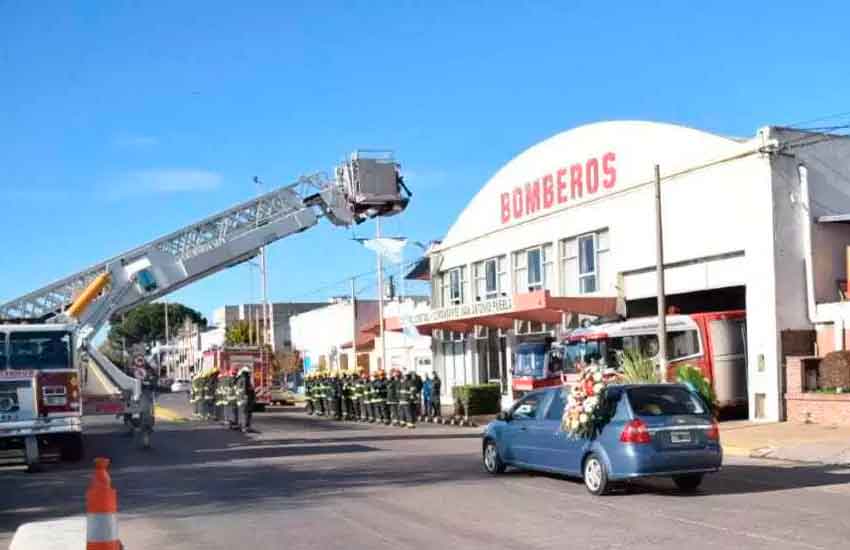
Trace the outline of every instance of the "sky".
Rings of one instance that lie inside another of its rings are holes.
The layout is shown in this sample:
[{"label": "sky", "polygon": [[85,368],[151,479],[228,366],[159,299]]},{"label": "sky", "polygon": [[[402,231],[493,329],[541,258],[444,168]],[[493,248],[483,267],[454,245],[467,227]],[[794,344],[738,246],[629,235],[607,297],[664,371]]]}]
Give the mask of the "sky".
[{"label": "sky", "polygon": [[[627,2],[389,1],[227,2],[211,1],[36,2],[0,0],[0,198],[5,206],[0,222],[3,247],[1,303],[256,195],[255,175],[270,187],[290,183],[303,174],[328,170],[357,147],[393,149],[414,195],[407,212],[383,222],[383,233],[425,242],[442,237],[472,197],[499,168],[528,147],[559,132],[594,121],[637,119],[677,123],[727,135],[751,137],[761,125],[796,123],[850,110],[850,34],[846,29],[850,6],[842,2]],[[351,292],[347,277],[375,270],[375,255],[350,239],[375,233],[371,222],[346,231],[326,223],[269,247],[270,299],[316,301]],[[170,296],[209,315],[217,306],[259,299],[258,270],[243,265],[196,283]],[[374,276],[357,280],[359,296],[374,294]]]}]

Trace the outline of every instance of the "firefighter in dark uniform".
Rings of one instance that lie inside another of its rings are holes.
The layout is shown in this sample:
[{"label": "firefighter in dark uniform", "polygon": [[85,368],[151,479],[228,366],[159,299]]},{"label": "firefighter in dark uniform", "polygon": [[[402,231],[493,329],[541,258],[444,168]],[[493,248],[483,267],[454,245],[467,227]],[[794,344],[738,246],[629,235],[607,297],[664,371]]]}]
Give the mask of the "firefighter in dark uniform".
[{"label": "firefighter in dark uniform", "polygon": [[333,418],[336,420],[342,420],[342,407],[341,407],[343,398],[342,383],[340,372],[338,371],[333,374],[330,384],[331,388],[330,390],[331,406],[333,413]]},{"label": "firefighter in dark uniform", "polygon": [[400,375],[399,380],[399,411],[400,421],[399,425],[402,427],[406,427],[410,424],[409,411],[410,396],[406,375]]},{"label": "firefighter in dark uniform", "polygon": [[416,372],[409,372],[410,382],[410,392],[409,396],[410,400],[411,416],[412,420],[411,421],[414,425],[419,418],[421,397],[421,386],[422,384],[421,379]]},{"label": "firefighter in dark uniform", "polygon": [[421,377],[418,372],[414,372],[414,379],[415,383],[416,395],[415,399],[413,399],[414,407],[414,418],[415,418],[421,421],[424,414],[421,403],[422,390],[423,386],[423,381]]},{"label": "firefighter in dark uniform", "polygon": [[361,409],[360,414],[362,422],[368,422],[370,417],[369,412],[370,386],[368,373],[365,371],[361,374],[360,381],[360,405]]},{"label": "firefighter in dark uniform", "polygon": [[415,403],[414,399],[417,397],[415,385],[415,379],[412,372],[408,372],[403,379],[401,383],[401,392],[400,407],[403,412],[403,425],[409,428],[415,428]]},{"label": "firefighter in dark uniform", "polygon": [[215,403],[218,387],[219,370],[215,367],[205,379],[204,390],[204,419],[209,420],[214,418],[215,410]]},{"label": "firefighter in dark uniform", "polygon": [[355,374],[352,377],[352,384],[353,418],[357,421],[362,421],[362,412],[361,408],[362,396],[362,387],[361,378]]},{"label": "firefighter in dark uniform", "polygon": [[343,377],[342,385],[343,395],[343,420],[353,420],[353,400],[354,388],[353,379],[350,374],[346,373]]},{"label": "firefighter in dark uniform", "polygon": [[368,409],[369,413],[369,422],[373,423],[378,420],[377,411],[377,394],[378,396],[377,387],[378,383],[377,372],[371,379],[369,383],[369,387],[368,391],[369,401]]},{"label": "firefighter in dark uniform", "polygon": [[313,415],[315,411],[315,408],[312,394],[313,390],[313,375],[309,374],[305,379],[305,399],[306,413],[309,415]]},{"label": "firefighter in dark uniform", "polygon": [[393,425],[400,426],[399,409],[400,385],[400,371],[397,369],[392,369],[390,379],[387,383],[387,404],[389,409],[390,423]]},{"label": "firefighter in dark uniform", "polygon": [[377,374],[376,397],[376,404],[378,419],[379,422],[389,425],[389,410],[387,404],[387,383],[385,371],[379,370]]},{"label": "firefighter in dark uniform", "polygon": [[325,416],[325,375],[317,371],[315,381],[313,384],[313,400],[318,408],[317,416]]},{"label": "firefighter in dark uniform", "polygon": [[441,404],[440,400],[441,392],[441,381],[436,371],[432,373],[431,405],[433,413],[433,418],[437,419],[441,418]]},{"label": "firefighter in dark uniform", "polygon": [[252,432],[254,431],[251,426],[252,415],[255,404],[256,398],[254,387],[252,381],[252,370],[248,367],[243,367],[238,373],[234,381],[239,417],[239,424],[243,433]]}]

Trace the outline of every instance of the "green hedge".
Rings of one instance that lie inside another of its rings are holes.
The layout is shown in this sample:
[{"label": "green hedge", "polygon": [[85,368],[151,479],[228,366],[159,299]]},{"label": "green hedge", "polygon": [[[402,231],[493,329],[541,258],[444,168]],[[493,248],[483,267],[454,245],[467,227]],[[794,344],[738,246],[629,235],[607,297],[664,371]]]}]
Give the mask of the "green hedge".
[{"label": "green hedge", "polygon": [[469,385],[457,386],[453,388],[453,394],[455,405],[455,414],[462,416],[467,416],[497,413],[501,411],[501,388],[499,384],[479,384],[477,385]]}]

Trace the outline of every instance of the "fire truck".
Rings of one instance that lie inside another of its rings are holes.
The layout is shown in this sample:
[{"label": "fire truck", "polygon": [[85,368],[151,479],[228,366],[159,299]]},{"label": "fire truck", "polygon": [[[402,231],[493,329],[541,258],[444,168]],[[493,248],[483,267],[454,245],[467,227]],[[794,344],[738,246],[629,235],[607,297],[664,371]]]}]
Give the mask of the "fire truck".
[{"label": "fire truck", "polygon": [[[647,317],[599,324],[573,329],[556,342],[552,338],[541,342],[519,344],[513,380],[514,398],[533,389],[559,385],[576,377],[582,364],[595,360],[602,361],[610,365],[618,365],[620,353],[627,349],[634,349],[649,357],[657,359],[659,349],[657,335],[658,317]],[[746,314],[744,309],[730,311],[667,315],[668,361],[667,380],[674,380],[677,367],[687,363],[696,367],[711,381],[721,408],[728,411],[743,409],[747,404]]]},{"label": "fire truck", "polygon": [[98,332],[109,320],[139,305],[151,302],[187,285],[256,257],[263,246],[313,227],[324,216],[334,225],[346,227],[375,217],[396,215],[406,208],[411,195],[402,178],[399,166],[388,152],[354,153],[338,166],[331,177],[322,173],[310,175],[116,256],[6,303],[0,304],[0,449],[21,449],[31,470],[37,468],[43,454],[58,454],[61,459],[78,460],[83,454],[83,415],[116,415],[132,427],[144,426],[142,444],[148,446],[153,424],[153,400],[147,388],[143,368],[132,368],[129,374],[116,366],[93,343]]},{"label": "fire truck", "polygon": [[268,351],[256,346],[234,346],[232,347],[216,348],[204,351],[203,356],[203,370],[210,370],[216,368],[223,372],[231,372],[236,373],[244,367],[251,369],[252,375],[252,382],[255,392],[256,400],[255,405],[258,411],[264,410],[266,406],[271,405],[272,373],[271,356]]}]

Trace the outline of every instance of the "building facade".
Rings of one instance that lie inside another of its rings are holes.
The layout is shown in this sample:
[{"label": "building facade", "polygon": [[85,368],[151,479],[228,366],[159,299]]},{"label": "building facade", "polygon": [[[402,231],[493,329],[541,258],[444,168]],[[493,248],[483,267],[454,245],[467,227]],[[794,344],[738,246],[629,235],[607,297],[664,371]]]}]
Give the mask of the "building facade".
[{"label": "building facade", "polygon": [[[283,353],[292,351],[292,339],[289,320],[294,315],[326,306],[328,302],[285,302],[269,304],[272,323],[268,322],[268,311],[263,304],[251,304],[225,305],[213,311],[213,321],[216,326],[225,329],[237,322],[248,322],[257,328],[261,338],[268,338],[274,352]],[[266,343],[264,339],[262,343]]]},{"label": "building facade", "polygon": [[821,351],[845,346],[848,311],[838,294],[843,280],[846,290],[848,245],[850,238],[850,139],[774,127],[761,128],[752,138],[735,139],[670,124],[634,121],[597,123],[570,130],[536,144],[500,168],[469,203],[440,244],[429,253],[433,305],[429,312],[410,318],[421,331],[432,335],[436,370],[444,377],[447,396],[455,384],[495,381],[502,385],[505,403],[510,402],[513,353],[519,343],[547,336],[557,338],[585,317],[654,315],[656,311],[654,164],[661,166],[666,300],[683,313],[745,309],[748,407],[751,419],[776,420],[783,418],[783,357],[819,346]]}]

